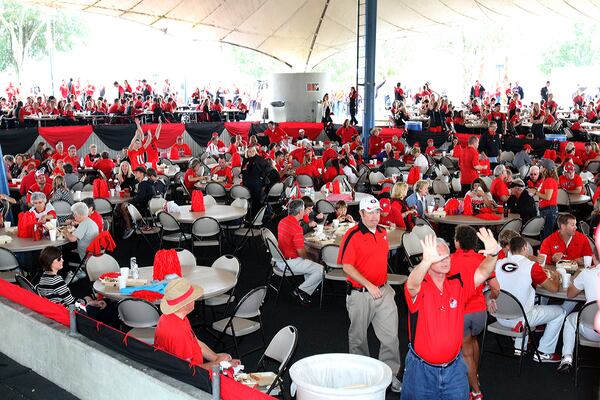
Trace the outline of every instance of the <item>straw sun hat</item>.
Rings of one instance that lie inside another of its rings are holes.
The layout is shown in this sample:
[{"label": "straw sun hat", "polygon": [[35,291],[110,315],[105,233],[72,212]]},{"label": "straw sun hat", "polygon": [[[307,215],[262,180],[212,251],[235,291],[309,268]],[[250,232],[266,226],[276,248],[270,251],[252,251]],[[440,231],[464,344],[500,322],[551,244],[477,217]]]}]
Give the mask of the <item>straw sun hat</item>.
[{"label": "straw sun hat", "polygon": [[191,285],[187,279],[183,278],[180,278],[173,280],[166,286],[164,296],[160,304],[160,308],[163,314],[170,314],[174,313],[190,303],[195,301],[203,295],[203,288]]}]

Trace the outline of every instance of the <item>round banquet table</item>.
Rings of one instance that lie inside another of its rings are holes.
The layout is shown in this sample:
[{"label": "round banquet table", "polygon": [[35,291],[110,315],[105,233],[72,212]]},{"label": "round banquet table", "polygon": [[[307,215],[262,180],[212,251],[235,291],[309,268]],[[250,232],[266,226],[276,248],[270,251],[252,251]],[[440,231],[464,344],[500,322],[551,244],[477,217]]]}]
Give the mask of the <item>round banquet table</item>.
[{"label": "round banquet table", "polygon": [[[115,204],[120,204],[124,202],[129,201],[132,197],[128,195],[124,197],[120,197],[120,195],[116,195],[114,196],[110,196],[106,198],[110,203]],[[93,198],[93,192],[91,191],[82,191],[81,194],[81,199],[88,198]]]},{"label": "round banquet table", "polygon": [[453,225],[458,225],[485,226],[493,226],[502,225],[513,219],[516,219],[520,217],[518,214],[511,214],[507,217],[500,215],[498,216],[502,217],[498,220],[491,220],[481,219],[474,216],[456,215],[448,215],[442,218],[432,217],[425,213],[425,218],[431,222],[435,223]]},{"label": "round banquet table", "polygon": [[[349,205],[358,205],[361,200],[362,199],[368,197],[374,197],[370,194],[369,194],[361,192],[355,192],[355,199],[353,200],[347,201],[345,202]],[[312,197],[312,198],[315,203],[320,200],[325,198],[324,193],[319,191],[316,191]]]},{"label": "round banquet table", "polygon": [[9,235],[13,240],[9,243],[0,244],[0,247],[5,248],[15,253],[37,251],[42,250],[49,246],[62,246],[70,242],[64,238],[51,241],[48,237],[38,241],[35,241],[31,238],[18,238],[16,229],[14,232],[7,232],[4,228],[0,230],[0,235]]},{"label": "round banquet table", "polygon": [[219,222],[226,222],[236,220],[242,218],[247,214],[247,210],[229,205],[214,205],[207,207],[205,211],[201,212],[191,212],[191,205],[180,206],[180,213],[171,213],[180,223],[189,224],[193,223],[196,219],[204,217],[210,217],[215,219]]},{"label": "round banquet table", "polygon": [[563,289],[562,284],[557,292],[552,292],[539,285],[536,289],[536,294],[545,297],[558,299],[574,301],[581,302],[585,302],[586,300],[585,294],[586,293],[582,292],[574,298],[567,298],[567,289]]},{"label": "round banquet table", "polygon": [[192,157],[187,156],[189,157],[182,157],[178,159],[170,159],[170,161],[174,164],[182,165],[185,164],[187,165],[192,158]]},{"label": "round banquet table", "polygon": [[[319,241],[311,240],[313,233],[309,233],[305,235],[305,247],[312,250],[319,251],[326,245],[330,244],[339,245],[343,236],[344,235],[334,235],[334,242],[326,241]],[[398,229],[388,230],[388,241],[389,249],[394,250],[400,248],[402,245],[402,237],[406,230],[396,228]]]},{"label": "round banquet table", "polygon": [[[233,273],[214,268],[202,266],[182,266],[182,274],[191,284],[202,287],[204,290],[203,296],[197,301],[217,296],[226,292],[234,287],[236,283],[236,278]],[[97,279],[93,285],[94,290],[109,298],[119,300],[131,297],[132,296],[120,294],[118,287],[107,287]],[[153,267],[143,267],[139,268],[139,279],[152,280]],[[154,303],[158,304],[160,300]]]},{"label": "round banquet table", "polygon": [[572,205],[586,204],[591,201],[591,197],[586,195],[569,194],[569,203]]}]

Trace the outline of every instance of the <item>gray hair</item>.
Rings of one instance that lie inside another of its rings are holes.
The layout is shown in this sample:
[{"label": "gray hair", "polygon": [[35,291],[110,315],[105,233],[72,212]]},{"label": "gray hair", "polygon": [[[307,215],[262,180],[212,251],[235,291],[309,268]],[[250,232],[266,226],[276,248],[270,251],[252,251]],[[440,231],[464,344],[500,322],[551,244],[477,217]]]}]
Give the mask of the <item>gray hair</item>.
[{"label": "gray hair", "polygon": [[42,192],[35,192],[33,193],[32,193],[30,198],[32,203],[35,201],[42,200],[46,203],[47,199],[46,195]]},{"label": "gray hair", "polygon": [[288,205],[288,215],[295,216],[296,216],[305,208],[304,203],[301,199],[296,199],[291,201]]},{"label": "gray hair", "polygon": [[436,247],[440,247],[441,246],[447,248],[448,254],[452,253],[450,251],[450,247],[446,241],[442,238],[436,238]]},{"label": "gray hair", "polygon": [[531,166],[529,170],[529,174],[531,174],[531,172],[535,170],[536,171],[539,173],[539,171],[540,171],[538,166],[536,165],[532,166]]},{"label": "gray hair", "polygon": [[72,205],[71,208],[72,213],[78,215],[82,217],[88,217],[89,209],[87,205],[85,203],[81,202],[77,202]]},{"label": "gray hair", "polygon": [[506,167],[502,164],[498,164],[494,169],[494,176],[498,177],[499,176],[506,172]]}]

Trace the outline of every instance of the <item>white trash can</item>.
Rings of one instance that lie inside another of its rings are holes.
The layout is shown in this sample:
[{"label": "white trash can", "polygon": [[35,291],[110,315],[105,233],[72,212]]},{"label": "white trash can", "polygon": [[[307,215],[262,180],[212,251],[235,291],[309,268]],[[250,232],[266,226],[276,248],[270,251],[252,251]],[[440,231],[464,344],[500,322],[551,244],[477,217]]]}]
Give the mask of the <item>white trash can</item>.
[{"label": "white trash can", "polygon": [[302,359],[293,364],[289,371],[292,382],[292,396],[296,392],[297,400],[345,400],[350,399],[373,400],[385,400],[386,389],[390,385],[392,378],[392,371],[386,364],[380,361],[366,356],[337,353],[316,355]]}]

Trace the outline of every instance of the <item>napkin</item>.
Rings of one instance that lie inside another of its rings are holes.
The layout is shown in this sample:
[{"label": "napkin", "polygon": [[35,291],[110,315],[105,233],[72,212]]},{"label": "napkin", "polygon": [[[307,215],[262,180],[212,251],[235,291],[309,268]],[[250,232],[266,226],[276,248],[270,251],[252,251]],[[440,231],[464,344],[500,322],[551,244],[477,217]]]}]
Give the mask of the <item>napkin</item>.
[{"label": "napkin", "polygon": [[133,286],[122,288],[119,291],[120,294],[125,295],[131,295],[136,292],[141,290],[145,290],[163,294],[165,289],[167,285],[167,282],[162,282],[158,283],[141,286]]}]

